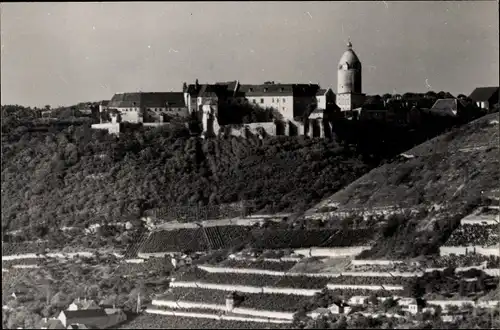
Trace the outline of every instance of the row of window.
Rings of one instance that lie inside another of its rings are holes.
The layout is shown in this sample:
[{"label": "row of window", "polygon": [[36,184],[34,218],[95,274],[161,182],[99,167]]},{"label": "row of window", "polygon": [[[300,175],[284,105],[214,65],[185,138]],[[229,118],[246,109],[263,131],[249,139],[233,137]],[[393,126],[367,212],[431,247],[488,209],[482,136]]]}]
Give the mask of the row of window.
[{"label": "row of window", "polygon": [[[272,103],[280,103],[280,99],[278,98],[272,98]],[[264,104],[264,100],[262,97],[260,100],[260,104]],[[284,97],[282,100],[282,103],[286,103],[286,99]],[[258,102],[256,101],[258,100],[254,99],[251,101],[255,104]],[[238,99],[238,103],[240,103],[240,101],[242,100]],[[228,100],[228,104],[230,101],[231,100]]]}]

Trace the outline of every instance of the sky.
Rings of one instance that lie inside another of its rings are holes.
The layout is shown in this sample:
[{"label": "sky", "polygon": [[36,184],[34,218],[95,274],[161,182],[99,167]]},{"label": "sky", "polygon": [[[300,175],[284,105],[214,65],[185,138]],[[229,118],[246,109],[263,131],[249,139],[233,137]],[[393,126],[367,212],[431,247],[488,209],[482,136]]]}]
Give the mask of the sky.
[{"label": "sky", "polygon": [[262,83],[269,80],[285,83],[320,83],[323,88],[331,87],[336,92],[338,62],[344,51],[349,37],[363,65],[363,92],[369,94],[441,91],[470,94],[476,86],[499,86],[499,14],[497,1],[459,1],[405,2],[379,1],[297,2],[204,2],[12,3],[1,3],[1,104],[18,104],[27,106],[72,105],[81,102],[109,99],[117,92],[156,91],[181,91],[183,82],[192,83],[197,79],[202,83],[237,80],[243,83]]}]

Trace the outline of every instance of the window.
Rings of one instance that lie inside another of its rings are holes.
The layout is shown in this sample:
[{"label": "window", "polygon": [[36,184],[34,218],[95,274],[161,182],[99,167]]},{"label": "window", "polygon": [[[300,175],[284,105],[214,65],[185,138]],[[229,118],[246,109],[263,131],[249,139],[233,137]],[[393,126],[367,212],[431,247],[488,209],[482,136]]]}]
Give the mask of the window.
[{"label": "window", "polygon": [[286,103],[286,99],[284,97],[283,99],[283,103]]},{"label": "window", "polygon": [[260,100],[261,105],[262,104],[264,103],[264,99],[262,97]]},{"label": "window", "polygon": [[267,92],[269,90],[266,88],[264,88],[264,92]]},{"label": "window", "polygon": [[274,98],[272,98],[272,103],[274,103]]},{"label": "window", "polygon": [[253,103],[256,103],[256,99],[253,99]]}]

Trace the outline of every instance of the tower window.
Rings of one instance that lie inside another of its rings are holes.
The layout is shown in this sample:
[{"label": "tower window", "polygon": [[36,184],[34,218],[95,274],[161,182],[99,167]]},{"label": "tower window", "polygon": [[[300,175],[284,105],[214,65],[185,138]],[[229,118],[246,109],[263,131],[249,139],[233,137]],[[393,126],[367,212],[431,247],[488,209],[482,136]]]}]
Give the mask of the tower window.
[{"label": "tower window", "polygon": [[262,104],[264,103],[264,99],[262,97],[260,100],[261,105]]}]

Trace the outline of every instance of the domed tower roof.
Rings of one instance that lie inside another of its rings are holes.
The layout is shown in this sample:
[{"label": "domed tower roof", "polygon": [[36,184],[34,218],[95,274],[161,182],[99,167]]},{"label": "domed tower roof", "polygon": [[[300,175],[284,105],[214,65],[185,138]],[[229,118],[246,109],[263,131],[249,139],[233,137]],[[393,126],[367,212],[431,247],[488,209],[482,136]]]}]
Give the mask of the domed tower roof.
[{"label": "domed tower roof", "polygon": [[349,39],[349,41],[347,44],[347,49],[342,56],[339,62],[339,67],[347,63],[349,67],[354,67],[360,65],[361,65],[361,63],[355,52],[354,52],[352,48],[352,44]]}]

